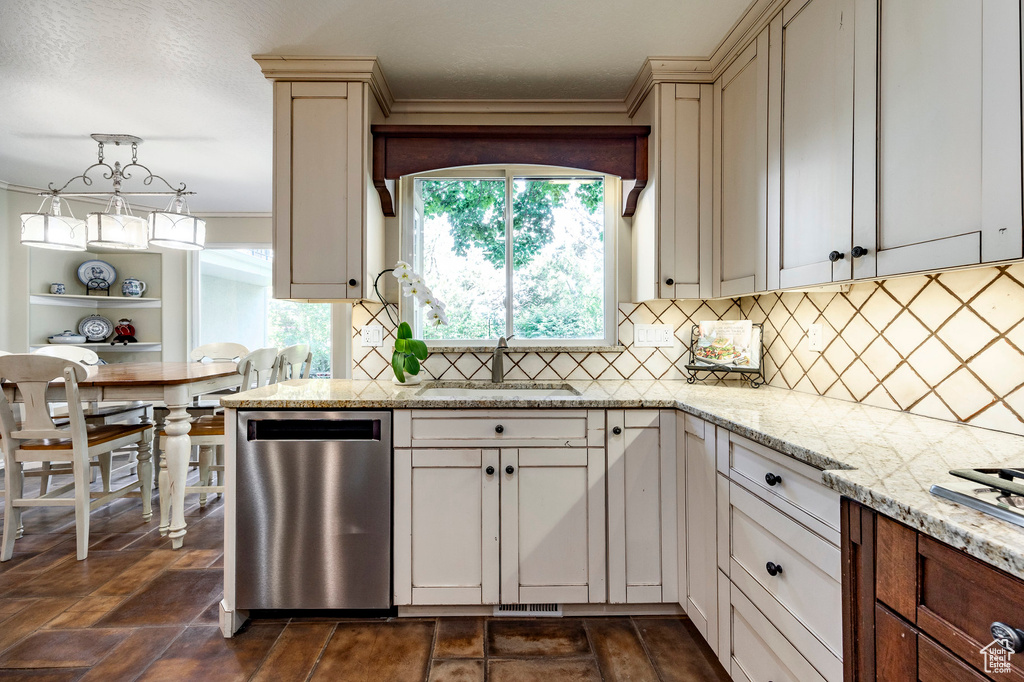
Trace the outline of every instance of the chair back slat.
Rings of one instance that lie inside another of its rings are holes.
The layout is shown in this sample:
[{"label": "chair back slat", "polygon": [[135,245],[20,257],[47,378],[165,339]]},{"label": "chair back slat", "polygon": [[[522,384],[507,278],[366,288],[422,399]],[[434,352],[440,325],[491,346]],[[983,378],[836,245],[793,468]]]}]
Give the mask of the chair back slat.
[{"label": "chair back slat", "polygon": [[284,348],[277,356],[277,367],[274,382],[295,379],[308,378],[311,366],[312,352],[307,344],[298,344]]},{"label": "chair back slat", "polygon": [[24,420],[20,430],[15,431],[13,411],[5,396],[0,408],[4,414],[3,422],[11,425],[5,428],[4,438],[20,440],[39,438],[59,438],[68,436],[68,430],[57,429],[50,415],[47,396],[47,391],[50,383],[58,379],[65,384],[65,393],[72,430],[79,424],[83,435],[85,431],[84,415],[79,397],[78,382],[88,376],[87,368],[78,362],[61,358],[30,354],[14,354],[0,357],[0,377],[14,383],[23,398]]},{"label": "chair back slat", "polygon": [[249,349],[239,343],[206,343],[193,350],[188,356],[192,362],[202,362],[205,360],[210,360],[214,362],[220,361],[237,360],[244,357],[249,354]]},{"label": "chair back slat", "polygon": [[239,371],[243,375],[242,390],[263,386],[272,383],[276,372],[278,353],[278,348],[269,347],[255,350],[248,354],[239,361]]},{"label": "chair back slat", "polygon": [[95,365],[99,363],[99,357],[95,351],[91,349],[73,345],[53,345],[42,347],[33,352],[34,355],[42,355],[76,361],[88,365]]}]

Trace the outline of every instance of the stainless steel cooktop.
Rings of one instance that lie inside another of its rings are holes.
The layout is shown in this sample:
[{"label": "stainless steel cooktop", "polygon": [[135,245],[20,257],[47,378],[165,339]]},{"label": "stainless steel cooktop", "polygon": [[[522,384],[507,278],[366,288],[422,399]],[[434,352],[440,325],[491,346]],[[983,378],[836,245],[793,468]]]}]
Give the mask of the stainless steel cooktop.
[{"label": "stainless steel cooktop", "polygon": [[1015,524],[1024,527],[1024,469],[1016,468],[981,468],[951,470],[952,479],[940,485],[932,485],[930,489],[931,493]]}]

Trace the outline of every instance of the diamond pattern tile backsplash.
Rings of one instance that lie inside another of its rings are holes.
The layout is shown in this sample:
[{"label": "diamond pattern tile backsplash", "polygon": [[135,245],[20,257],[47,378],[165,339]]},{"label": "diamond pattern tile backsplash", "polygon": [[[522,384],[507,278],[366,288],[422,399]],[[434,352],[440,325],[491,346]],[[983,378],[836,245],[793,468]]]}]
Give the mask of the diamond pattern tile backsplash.
[{"label": "diamond pattern tile backsplash", "polygon": [[[508,353],[506,377],[511,380],[606,379],[682,379],[691,325],[704,319],[747,319],[764,324],[765,374],[770,385],[1024,434],[1024,263],[854,284],[845,292],[772,293],[733,300],[704,301],[682,300],[618,305],[620,342],[623,352]],[[353,307],[353,379],[389,379],[394,330],[381,305],[363,302]],[[424,364],[426,377],[453,380],[490,378],[490,353],[433,353]],[[670,323],[676,332],[673,348],[638,348],[633,345],[634,323]],[[382,324],[386,334],[383,348],[363,348],[359,329],[366,324]],[[810,352],[807,340],[807,326],[819,322],[824,328],[824,352]]]}]

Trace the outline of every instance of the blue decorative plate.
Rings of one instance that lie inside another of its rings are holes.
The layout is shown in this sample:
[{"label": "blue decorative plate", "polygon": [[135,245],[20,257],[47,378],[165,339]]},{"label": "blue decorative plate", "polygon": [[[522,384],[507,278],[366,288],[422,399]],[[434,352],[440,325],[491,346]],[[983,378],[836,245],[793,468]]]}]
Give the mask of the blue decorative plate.
[{"label": "blue decorative plate", "polygon": [[97,314],[93,314],[81,320],[78,329],[80,334],[85,336],[89,342],[103,341],[113,333],[114,329],[113,323],[108,319]]},{"label": "blue decorative plate", "polygon": [[78,279],[88,288],[91,281],[99,280],[106,282],[108,289],[116,281],[117,275],[115,268],[110,264],[101,260],[87,260],[79,265],[77,272]]}]

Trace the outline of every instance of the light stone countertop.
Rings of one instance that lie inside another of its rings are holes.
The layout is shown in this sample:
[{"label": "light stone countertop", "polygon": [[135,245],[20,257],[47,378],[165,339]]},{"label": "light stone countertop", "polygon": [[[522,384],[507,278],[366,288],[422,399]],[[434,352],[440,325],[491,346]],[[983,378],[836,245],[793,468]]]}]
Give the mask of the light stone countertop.
[{"label": "light stone countertop", "polygon": [[754,388],[733,383],[687,385],[684,381],[604,381],[530,382],[530,387],[572,387],[581,394],[573,397],[518,398],[500,397],[437,398],[416,395],[426,386],[480,386],[479,382],[426,382],[417,386],[398,386],[389,381],[301,380],[289,381],[222,398],[222,405],[234,408],[429,408],[493,409],[498,408],[673,408],[685,411],[825,471],[821,479],[828,486],[885,514],[1019,577],[1024,578],[1024,529],[929,494],[930,484],[952,480],[947,471],[957,468],[1024,465],[1024,437],[840,400],[769,387]]}]

